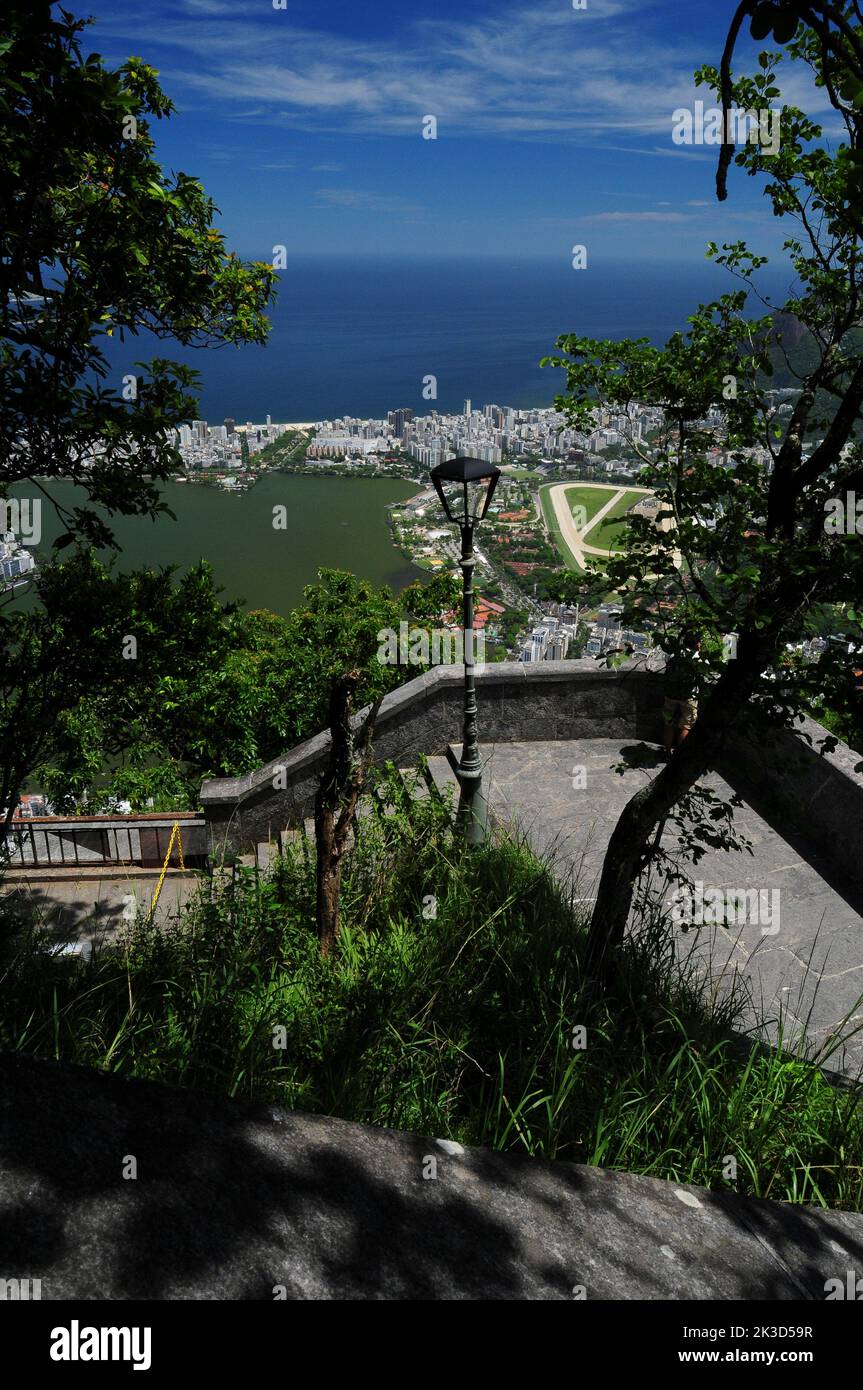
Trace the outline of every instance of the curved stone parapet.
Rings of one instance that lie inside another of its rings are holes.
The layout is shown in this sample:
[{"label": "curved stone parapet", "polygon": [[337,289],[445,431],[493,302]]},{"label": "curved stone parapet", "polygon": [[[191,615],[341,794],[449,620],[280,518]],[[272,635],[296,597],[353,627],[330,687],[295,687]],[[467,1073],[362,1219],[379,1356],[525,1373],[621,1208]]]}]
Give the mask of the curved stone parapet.
[{"label": "curved stone parapet", "polygon": [[[535,663],[497,663],[476,666],[481,744],[579,738],[636,738],[654,742],[661,738],[661,675],[637,659],[614,671],[598,665],[593,659]],[[330,739],[327,731],[303,742],[285,755],[244,776],[204,781],[200,797],[211,832],[211,854],[220,859],[224,853],[244,852],[312,813],[316,788]],[[449,744],[462,740],[463,665],[441,665],[421,674],[386,697],[377,720],[374,748],[375,763],[393,761],[402,766],[415,763],[420,754],[443,754]]]},{"label": "curved stone parapet", "polygon": [[[863,762],[863,756],[832,736],[827,729],[808,718],[799,718],[793,726],[767,729],[741,727],[727,740],[721,765],[722,774],[771,822],[799,834],[851,883],[863,889],[863,774],[855,769]],[[831,751],[825,751],[825,741],[836,742]]]},{"label": "curved stone parapet", "polygon": [[[480,744],[588,739],[662,741],[662,672],[638,657],[613,671],[588,658],[568,661],[477,665]],[[742,726],[729,736],[717,770],[782,828],[798,832],[852,883],[863,888],[863,776],[854,769],[862,758],[841,741],[829,753],[823,750],[828,731],[807,718],[790,727],[755,731]],[[211,857],[247,852],[312,814],[315,794],[329,744],[329,733],[325,731],[244,777],[209,780],[202,785],[201,802],[208,825]],[[462,740],[463,666],[443,665],[430,669],[387,696],[379,713],[374,744],[375,763],[391,761],[402,767],[414,765],[421,754],[438,755]]]}]

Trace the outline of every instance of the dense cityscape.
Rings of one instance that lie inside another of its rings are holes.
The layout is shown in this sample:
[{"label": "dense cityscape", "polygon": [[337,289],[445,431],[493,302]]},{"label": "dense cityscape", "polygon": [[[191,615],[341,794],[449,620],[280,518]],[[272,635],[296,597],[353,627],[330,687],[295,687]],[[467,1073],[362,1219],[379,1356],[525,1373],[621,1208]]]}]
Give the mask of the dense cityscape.
[{"label": "dense cityscape", "polygon": [[[275,423],[269,414],[263,423],[238,423],[230,417],[217,426],[197,419],[177,430],[174,440],[188,472],[211,474],[221,481],[230,473],[254,473],[253,459],[259,466],[269,464],[280,441],[305,436],[305,467],[345,464],[355,469],[373,465],[379,472],[396,463],[419,479],[429,470],[448,457],[472,456],[492,465],[528,459],[547,474],[556,466],[595,466],[610,476],[631,474],[640,464],[632,455],[635,448],[650,455],[649,441],[664,424],[663,410],[631,401],[625,413],[597,406],[591,431],[581,432],[569,425],[563,413],[551,407],[522,410],[490,403],[478,408],[467,398],[460,413],[443,414],[433,409],[423,416],[406,407],[389,410],[386,417],[345,417],[293,424]],[[716,441],[710,453],[712,463],[729,466],[731,453],[723,447],[724,414],[717,405],[695,426],[713,433]],[[786,388],[767,393],[778,420],[789,415],[796,389]],[[755,460],[766,463],[770,457],[764,448],[747,451]],[[630,459],[620,457],[629,448]]]},{"label": "dense cityscape", "polygon": [[225,421],[215,427],[200,419],[180,428],[175,440],[189,480],[210,481],[229,491],[245,490],[268,469],[409,478],[423,487],[414,499],[389,509],[395,543],[416,566],[432,572],[454,566],[458,557],[453,533],[442,523],[434,496],[428,490],[428,471],[444,459],[465,454],[505,470],[476,554],[482,592],[475,619],[491,653],[530,662],[561,659],[584,652],[603,655],[630,642],[640,651],[650,643],[646,635],[622,631],[613,613],[597,612],[591,624],[587,614],[545,598],[542,582],[564,562],[552,539],[537,488],[545,481],[595,474],[613,481],[632,478],[640,465],[637,459],[620,458],[621,445],[638,443],[662,425],[662,412],[633,405],[624,417],[599,410],[596,429],[586,436],[568,426],[562,413],[550,408],[522,410],[491,404],[476,409],[468,398],[461,413],[415,416],[410,408],[391,409],[385,418],[342,418],[297,424]]},{"label": "dense cityscape", "polygon": [[[513,658],[526,663],[585,655],[599,658],[624,649],[636,655],[650,652],[651,635],[621,626],[619,608],[612,602],[588,608],[562,604],[548,594],[549,582],[568,560],[543,499],[552,481],[606,483],[623,519],[626,512],[651,515],[657,504],[632,486],[666,421],[663,410],[631,402],[624,413],[598,406],[590,430],[580,433],[555,408],[519,409],[492,403],[477,407],[467,398],[460,413],[416,415],[410,407],[394,408],[384,417],[343,417],[298,423],[237,421],[229,416],[219,425],[198,418],[180,427],[173,436],[184,470],[175,480],[216,486],[227,492],[246,492],[268,471],[342,476],[403,478],[421,487],[413,498],[387,508],[394,542],[415,567],[432,572],[456,567],[458,548],[428,486],[428,472],[447,457],[470,456],[503,469],[500,485],[476,551],[480,587],[475,623],[491,659]],[[6,588],[23,582],[35,573],[35,559],[9,531],[0,538],[0,579]],[[716,467],[731,467],[732,460],[723,442],[724,416],[719,406],[711,407],[700,426],[715,439],[708,456]],[[788,416],[795,390],[782,389],[769,393],[776,416]],[[766,449],[750,451],[769,468]],[[817,647],[805,645],[807,659],[817,659]]]},{"label": "dense cityscape", "polygon": [[[476,552],[482,591],[476,621],[495,660],[508,656],[526,663],[584,655],[600,657],[624,649],[641,654],[651,649],[650,635],[622,627],[614,604],[581,611],[556,602],[547,592],[549,578],[567,562],[550,524],[541,491],[552,481],[592,480],[609,484],[609,496],[630,511],[649,515],[656,502],[631,488],[644,461],[654,455],[654,442],[666,423],[663,410],[631,402],[624,413],[597,406],[589,431],[577,431],[556,408],[518,409],[491,403],[478,407],[466,398],[461,412],[417,414],[409,407],[394,408],[384,417],[341,417],[301,423],[243,422],[228,417],[219,426],[197,419],[179,429],[175,441],[189,481],[207,482],[229,491],[246,491],[267,470],[346,476],[406,478],[422,487],[414,498],[388,509],[395,542],[415,566],[433,572],[455,566],[458,556],[454,535],[442,522],[434,495],[428,489],[428,472],[447,458],[469,456],[503,468],[503,477]],[[698,424],[715,439],[708,456],[717,468],[734,463],[724,443],[724,414],[717,405]],[[777,417],[788,416],[795,390],[782,388],[768,394]],[[747,451],[766,467],[770,465],[766,449]]]}]

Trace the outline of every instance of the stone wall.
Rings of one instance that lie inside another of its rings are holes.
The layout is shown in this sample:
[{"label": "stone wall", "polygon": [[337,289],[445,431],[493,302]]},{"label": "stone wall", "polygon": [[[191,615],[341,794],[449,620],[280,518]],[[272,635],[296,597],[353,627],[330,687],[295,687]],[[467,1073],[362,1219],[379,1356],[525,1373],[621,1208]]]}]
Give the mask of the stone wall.
[{"label": "stone wall", "polygon": [[[480,744],[594,738],[662,742],[662,674],[636,660],[612,672],[589,659],[531,664],[501,663],[477,668]],[[841,742],[831,754],[818,751],[828,731],[806,719],[793,730],[731,735],[719,770],[780,829],[797,830],[844,875],[863,887],[863,776],[853,770],[860,758]],[[308,740],[283,757],[241,778],[205,781],[200,798],[210,830],[211,856],[248,851],[312,814],[315,792],[329,742],[328,732]],[[414,765],[419,754],[442,755],[450,743],[461,744],[464,668],[439,665],[389,695],[380,710],[374,747],[376,763],[392,760],[402,767]]]},{"label": "stone wall", "polygon": [[863,758],[840,741],[831,753],[820,751],[829,731],[810,719],[802,719],[794,728],[739,732],[728,739],[721,771],[749,802],[777,826],[795,830],[824,855],[828,862],[859,887],[863,887],[863,775],[854,770]]},{"label": "stone wall", "polygon": [[[597,666],[592,659],[535,664],[502,663],[476,667],[481,743],[588,738],[634,738],[657,742],[661,737],[661,675],[645,669],[643,663],[631,663],[615,672]],[[246,851],[312,814],[315,791],[329,742],[328,732],[312,738],[279,759],[243,777],[204,782],[200,799],[211,830],[211,853],[215,856]],[[374,748],[376,763],[391,760],[404,767],[414,764],[419,754],[443,754],[448,744],[462,741],[463,666],[439,666],[417,677],[387,697],[379,713]]]}]

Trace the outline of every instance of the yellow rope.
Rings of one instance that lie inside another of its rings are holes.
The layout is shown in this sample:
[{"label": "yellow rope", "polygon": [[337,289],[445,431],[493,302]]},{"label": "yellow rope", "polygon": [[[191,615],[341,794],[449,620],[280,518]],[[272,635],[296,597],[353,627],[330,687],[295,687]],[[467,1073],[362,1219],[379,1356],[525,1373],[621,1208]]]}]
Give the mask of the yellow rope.
[{"label": "yellow rope", "polygon": [[177,840],[180,869],[185,872],[182,844],[182,838],[179,823],[174,823],[171,833],[167,852],[148,915],[148,921],[152,918],[157,904],[167,871],[174,845],[175,839]]}]

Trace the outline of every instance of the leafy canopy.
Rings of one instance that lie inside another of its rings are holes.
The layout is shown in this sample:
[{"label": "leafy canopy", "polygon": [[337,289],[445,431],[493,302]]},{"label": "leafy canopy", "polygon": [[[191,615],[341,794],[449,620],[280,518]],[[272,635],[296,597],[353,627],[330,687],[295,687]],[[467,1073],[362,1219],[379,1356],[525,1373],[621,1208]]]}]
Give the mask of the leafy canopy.
[{"label": "leafy canopy", "polygon": [[[704,65],[695,77],[729,105],[756,112],[781,98],[778,74],[783,62],[807,66],[827,89],[846,126],[847,141],[831,149],[819,125],[790,103],[782,103],[780,149],[748,141],[735,151],[732,163],[762,183],[775,215],[789,223],[784,244],[795,278],[785,303],[774,303],[761,291],[758,273],[767,261],[741,241],[709,246],[706,254],[735,275],[742,287],[699,307],[661,349],[644,339],[613,342],[569,334],[558,339],[559,354],[545,363],[567,369],[567,391],[557,402],[576,426],[586,427],[599,403],[623,412],[632,401],[663,408],[665,424],[653,446],[631,441],[643,465],[638,482],[653,489],[661,504],[657,521],[633,515],[625,531],[622,555],[608,563],[603,573],[624,602],[626,622],[654,629],[667,653],[686,652],[699,641],[722,688],[771,720],[783,722],[812,700],[812,668],[782,660],[786,646],[809,634],[815,615],[833,612],[833,630],[863,648],[863,539],[853,526],[842,530],[824,525],[831,506],[863,495],[863,458],[858,436],[863,404],[862,264],[859,206],[849,190],[848,167],[861,142],[861,103],[842,94],[845,77],[863,52],[863,28],[853,6],[846,6],[848,36],[840,41],[841,57],[826,55],[821,31],[801,26],[787,53],[763,52],[755,76],[726,77],[717,69]],[[776,362],[797,390],[789,415],[781,417],[769,392]],[[850,661],[825,661],[818,675],[847,698]],[[786,347],[781,326],[790,324],[807,342],[806,366],[801,370]],[[715,638],[736,633],[736,670]]]},{"label": "leafy canopy", "polygon": [[[161,356],[135,366],[135,399],[124,399],[122,379],[105,354],[110,338],[123,342],[143,332],[187,346],[264,342],[269,327],[264,311],[274,294],[275,270],[262,262],[246,265],[228,250],[214,221],[216,209],[198,181],[182,171],[167,175],[154,158],[153,123],[168,118],[174,108],[158,85],[156,70],[134,57],[112,72],[97,54],[85,54],[80,42],[87,23],[47,4],[11,2],[0,21],[0,496],[12,481],[71,478],[85,488],[90,502],[123,514],[162,512],[158,483],[177,470],[179,460],[167,432],[196,413],[195,372]],[[90,506],[64,511],[69,531],[60,545],[79,535],[101,545],[111,542],[110,525]]]}]

